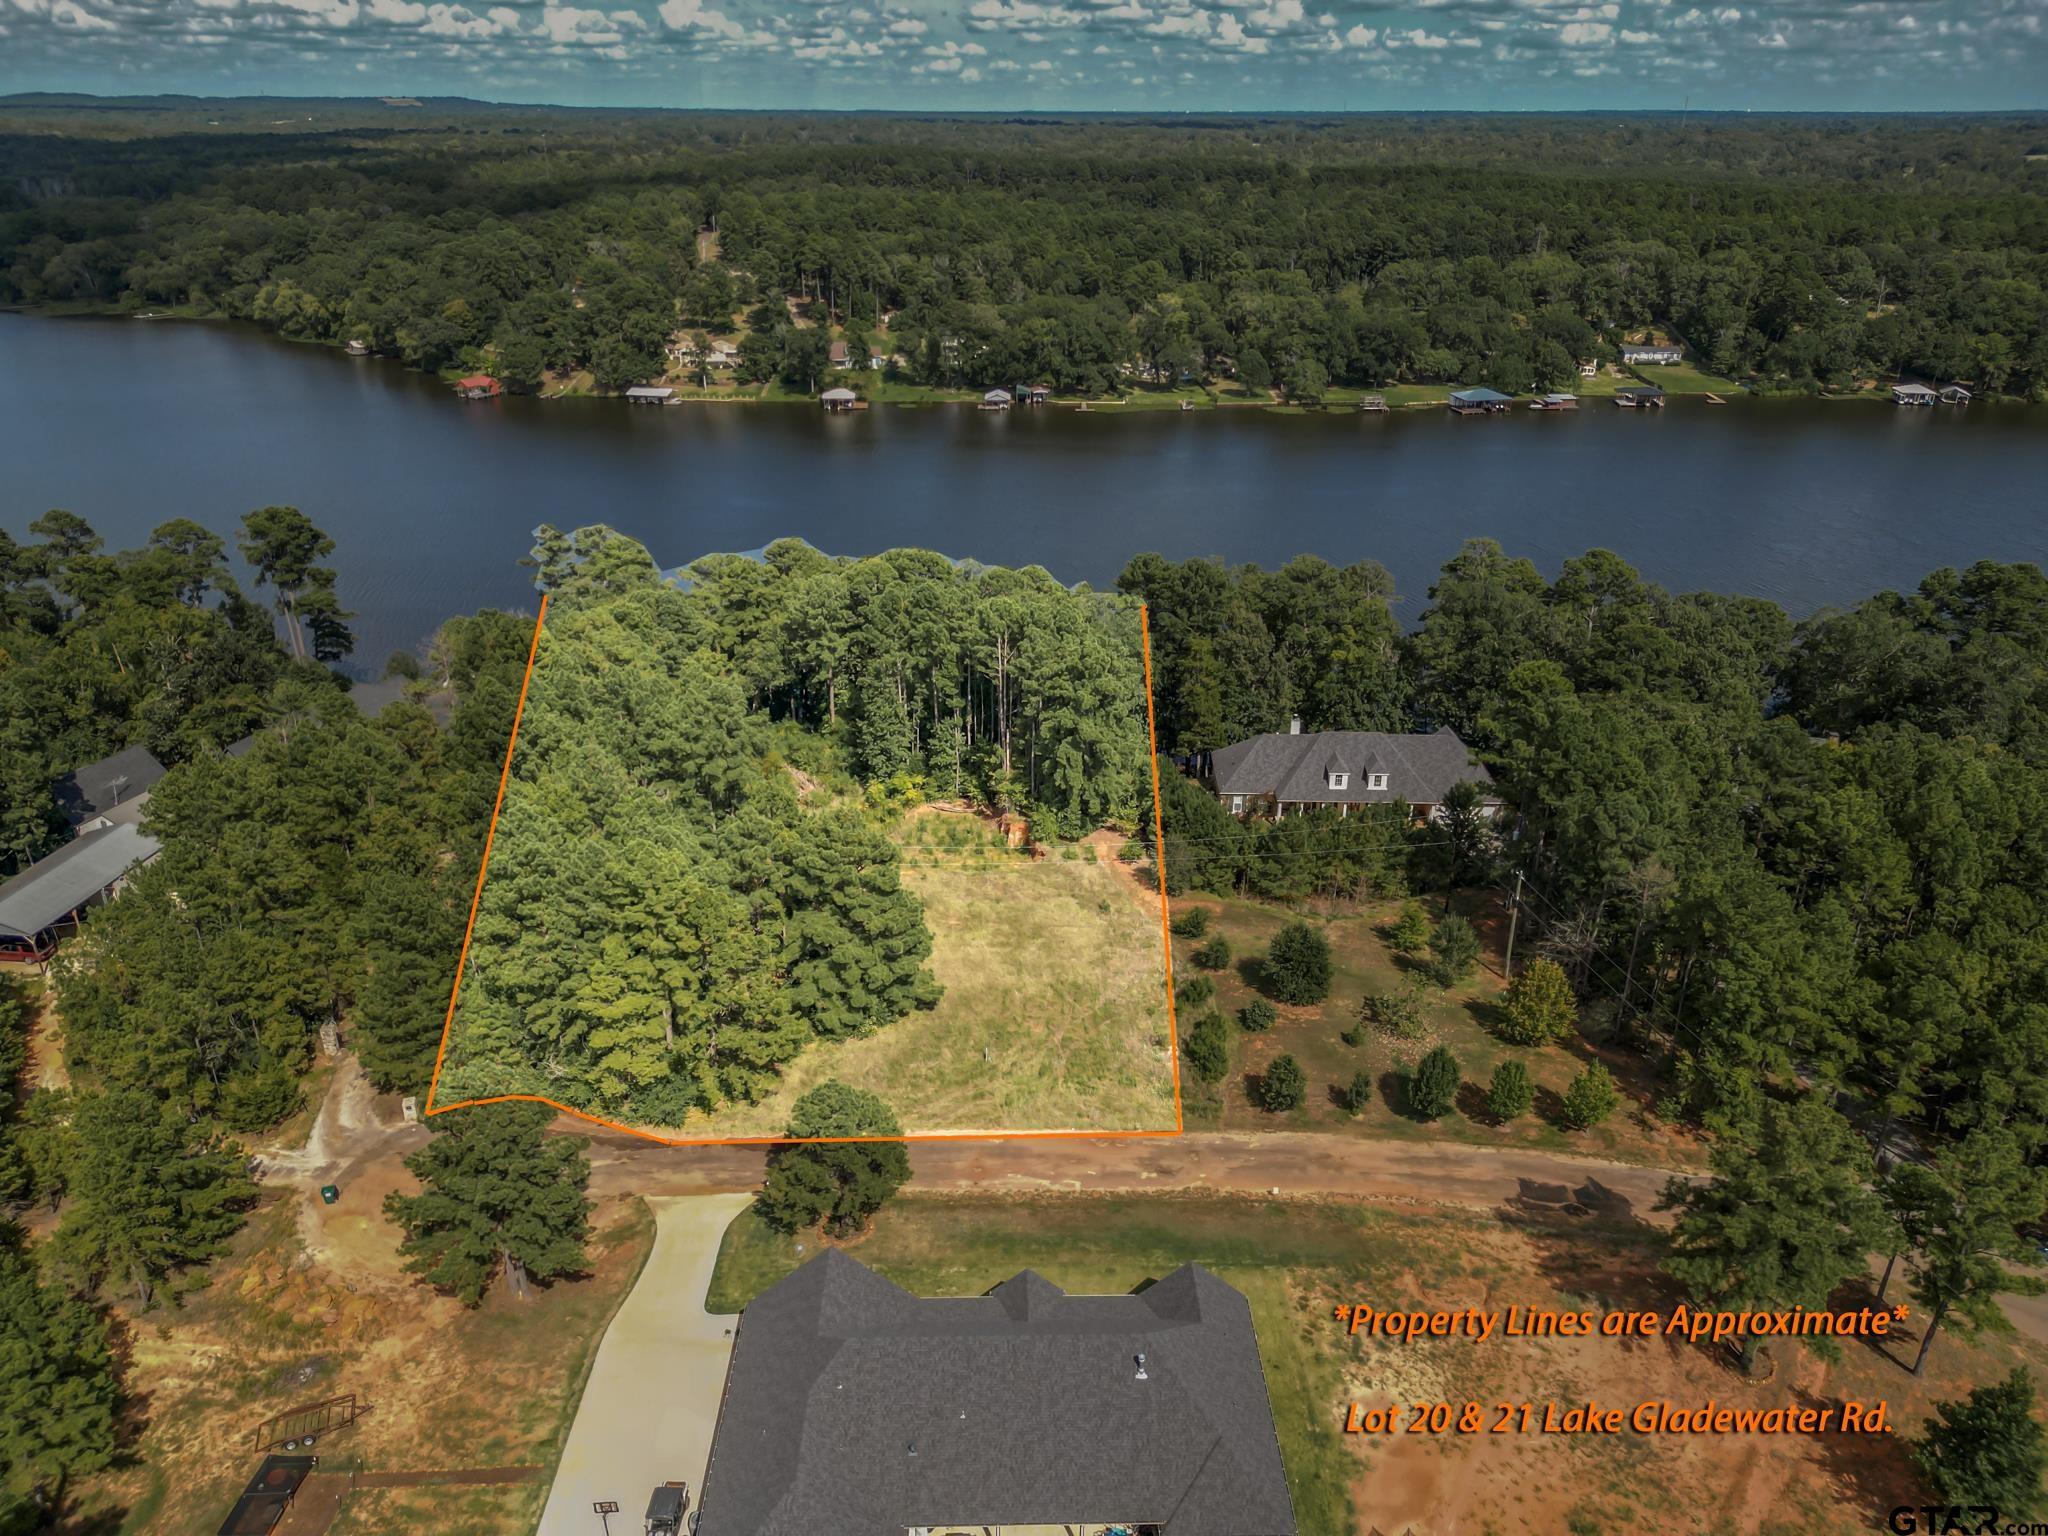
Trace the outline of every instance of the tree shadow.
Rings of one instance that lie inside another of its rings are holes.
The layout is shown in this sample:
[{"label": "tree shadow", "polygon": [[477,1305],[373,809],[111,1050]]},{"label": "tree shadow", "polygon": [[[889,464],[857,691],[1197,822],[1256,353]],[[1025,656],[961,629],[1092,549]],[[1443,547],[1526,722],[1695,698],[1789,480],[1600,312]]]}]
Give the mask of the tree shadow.
[{"label": "tree shadow", "polygon": [[1264,961],[1262,956],[1247,956],[1237,959],[1234,967],[1241,982],[1255,992],[1262,996],[1266,995],[1263,985],[1264,973]]},{"label": "tree shadow", "polygon": [[1563,1096],[1550,1087],[1540,1085],[1535,1088],[1531,1109],[1544,1122],[1559,1128],[1566,1128],[1564,1120],[1565,1105]]},{"label": "tree shadow", "polygon": [[1847,1431],[1841,1427],[1845,1400],[1793,1388],[1790,1404],[1802,1410],[1831,1411],[1829,1429],[1806,1437],[1827,1476],[1842,1490],[1842,1498],[1861,1507],[1872,1527],[1878,1529],[1888,1510],[1923,1502],[1923,1486],[1910,1455],[1906,1438],[1896,1433]]},{"label": "tree shadow", "polygon": [[1404,1117],[1408,1115],[1407,1069],[1391,1068],[1379,1074],[1376,1085],[1383,1104],[1393,1114]]},{"label": "tree shadow", "polygon": [[1488,1105],[1488,1090],[1476,1080],[1467,1079],[1461,1082],[1454,1099],[1454,1108],[1473,1123],[1497,1127],[1508,1123],[1493,1114]]},{"label": "tree shadow", "polygon": [[1465,1010],[1477,1025],[1487,1033],[1497,1039],[1506,1039],[1500,1032],[1506,1020],[1506,1012],[1503,1006],[1497,1002],[1475,998],[1467,1001],[1464,1005]]}]

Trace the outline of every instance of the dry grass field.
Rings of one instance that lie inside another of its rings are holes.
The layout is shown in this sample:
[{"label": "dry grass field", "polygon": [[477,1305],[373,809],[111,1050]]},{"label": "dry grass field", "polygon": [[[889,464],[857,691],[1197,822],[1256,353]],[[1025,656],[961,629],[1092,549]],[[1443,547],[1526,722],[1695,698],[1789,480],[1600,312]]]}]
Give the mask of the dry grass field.
[{"label": "dry grass field", "polygon": [[1172,1129],[1176,1119],[1157,894],[1113,857],[1121,838],[1103,833],[1084,843],[1051,847],[1039,859],[1006,849],[985,818],[926,806],[895,833],[905,850],[903,880],[921,903],[935,942],[931,966],[945,993],[935,1009],[912,1014],[866,1038],[812,1045],[789,1066],[777,1091],[753,1105],[736,1105],[665,1131],[691,1137],[771,1136],[782,1132],[796,1097],[826,1079],[873,1091],[894,1108],[906,1133]]}]

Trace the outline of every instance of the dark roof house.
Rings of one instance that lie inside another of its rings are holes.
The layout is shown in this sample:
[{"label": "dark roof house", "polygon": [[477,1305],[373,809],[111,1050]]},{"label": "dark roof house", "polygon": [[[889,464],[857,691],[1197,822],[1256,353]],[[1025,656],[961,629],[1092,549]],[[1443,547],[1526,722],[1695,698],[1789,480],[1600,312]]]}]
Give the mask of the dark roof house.
[{"label": "dark roof house", "polygon": [[1450,787],[1464,780],[1490,786],[1490,774],[1449,727],[1427,734],[1343,731],[1268,733],[1219,749],[1211,755],[1209,778],[1219,799],[1236,814],[1255,809],[1286,811],[1314,806],[1349,806],[1402,801],[1424,814],[1441,804]]},{"label": "dark roof house", "polygon": [[75,827],[147,792],[166,774],[166,768],[145,747],[135,745],[78,769],[58,780],[55,791],[57,803],[70,825]]},{"label": "dark roof house", "polygon": [[977,1298],[920,1299],[832,1249],[755,1299],[739,1322],[701,1499],[698,1536],[902,1536],[910,1530],[1069,1525],[1155,1528],[1164,1536],[1294,1536],[1296,1528],[1248,1304],[1239,1292],[1190,1263],[1136,1295],[1073,1296],[1028,1269]]}]

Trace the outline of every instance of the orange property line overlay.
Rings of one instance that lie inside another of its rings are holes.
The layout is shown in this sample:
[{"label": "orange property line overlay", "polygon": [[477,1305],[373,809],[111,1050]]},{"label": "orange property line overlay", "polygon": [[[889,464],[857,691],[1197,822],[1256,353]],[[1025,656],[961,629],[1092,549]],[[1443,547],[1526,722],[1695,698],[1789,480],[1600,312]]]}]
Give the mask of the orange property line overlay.
[{"label": "orange property line overlay", "polygon": [[1156,870],[1158,878],[1174,1108],[1174,1128],[1134,1130],[1030,1130],[959,1133],[912,1133],[894,1137],[668,1137],[601,1117],[537,1094],[507,1094],[436,1104],[436,1096],[489,863],[492,844],[509,781],[509,774],[548,605],[548,595],[542,595],[484,849],[424,1112],[427,1117],[477,1105],[505,1102],[536,1102],[592,1124],[667,1146],[770,1146],[800,1143],[991,1141],[1067,1139],[1084,1140],[1178,1137],[1184,1126],[1169,914],[1163,855],[1163,836],[1148,605],[1140,604],[1150,770],[1152,779]]}]

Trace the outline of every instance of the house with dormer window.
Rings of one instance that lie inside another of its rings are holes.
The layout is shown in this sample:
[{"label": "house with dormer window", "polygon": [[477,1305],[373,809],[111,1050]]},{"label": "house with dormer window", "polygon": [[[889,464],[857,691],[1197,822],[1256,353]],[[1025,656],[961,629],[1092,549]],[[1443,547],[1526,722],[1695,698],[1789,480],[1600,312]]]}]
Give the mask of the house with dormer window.
[{"label": "house with dormer window", "polygon": [[1353,807],[1402,802],[1419,821],[1433,820],[1452,785],[1472,781],[1484,788],[1489,815],[1498,808],[1489,773],[1448,726],[1432,733],[1404,734],[1350,731],[1304,733],[1297,717],[1285,733],[1267,733],[1214,751],[1203,761],[1200,777],[1232,815],[1281,817],[1316,809],[1330,809],[1346,815]]}]

